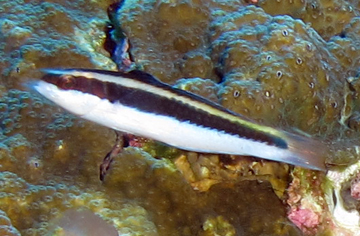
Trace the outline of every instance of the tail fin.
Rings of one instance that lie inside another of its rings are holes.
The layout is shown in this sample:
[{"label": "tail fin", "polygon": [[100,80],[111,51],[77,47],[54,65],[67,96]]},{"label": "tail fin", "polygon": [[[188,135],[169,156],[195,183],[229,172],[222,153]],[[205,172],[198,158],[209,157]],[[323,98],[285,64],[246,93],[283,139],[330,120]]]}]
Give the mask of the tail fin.
[{"label": "tail fin", "polygon": [[327,155],[327,148],[325,144],[315,139],[309,137],[301,136],[293,134],[287,132],[283,132],[288,145],[288,150],[290,153],[290,159],[286,162],[296,165],[311,169],[322,171],[326,171],[325,163]]}]

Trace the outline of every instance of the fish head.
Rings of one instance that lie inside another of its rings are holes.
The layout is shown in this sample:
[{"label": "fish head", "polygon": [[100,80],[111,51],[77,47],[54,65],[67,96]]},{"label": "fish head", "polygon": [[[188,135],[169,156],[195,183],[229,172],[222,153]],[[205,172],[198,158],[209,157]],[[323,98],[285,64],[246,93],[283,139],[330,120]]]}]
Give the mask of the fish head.
[{"label": "fish head", "polygon": [[51,101],[80,117],[85,115],[94,109],[98,105],[101,100],[98,96],[85,92],[88,89],[86,84],[82,84],[76,75],[76,73],[72,71],[62,70],[46,70],[48,73],[43,76],[40,81],[37,81],[32,85],[35,90]]}]

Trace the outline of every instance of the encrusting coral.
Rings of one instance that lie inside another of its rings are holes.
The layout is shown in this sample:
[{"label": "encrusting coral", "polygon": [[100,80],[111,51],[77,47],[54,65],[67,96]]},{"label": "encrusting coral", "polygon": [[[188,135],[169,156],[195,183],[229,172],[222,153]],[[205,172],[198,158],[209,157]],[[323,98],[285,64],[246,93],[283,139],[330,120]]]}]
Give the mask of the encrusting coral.
[{"label": "encrusting coral", "polygon": [[[229,14],[214,21],[212,27],[213,31],[212,55],[213,61],[217,62],[216,67],[223,79],[222,87],[219,95],[224,106],[266,124],[285,128],[288,127],[297,128],[311,134],[326,135],[334,129],[339,129],[341,125],[338,121],[344,103],[343,98],[344,91],[334,88],[343,87],[346,82],[345,77],[341,75],[337,62],[324,47],[325,43],[316,33],[313,29],[309,28],[302,22],[286,16],[272,17],[266,14],[259,8],[248,7]],[[319,65],[319,61],[326,61],[329,66]],[[335,92],[328,94],[330,90]],[[226,23],[226,28],[222,27]]]},{"label": "encrusting coral", "polygon": [[359,12],[359,8],[356,8],[355,4],[351,4],[349,1],[341,0],[334,1],[320,0],[303,1],[281,0],[259,0],[258,5],[267,13],[273,15],[289,15],[294,18],[303,20],[306,23],[310,24],[313,29],[317,31],[320,36],[326,40],[330,39],[333,36],[340,34],[353,17],[357,16]]},{"label": "encrusting coral", "polygon": [[[0,39],[0,67],[1,71],[0,102],[0,219],[0,232],[9,235],[65,235],[74,226],[78,232],[85,232],[78,214],[94,222],[100,217],[98,228],[121,235],[188,235],[294,235],[338,232],[351,232],[332,215],[332,208],[350,215],[357,210],[353,200],[332,207],[330,197],[335,190],[338,201],[349,189],[356,195],[357,169],[349,171],[332,170],[331,175],[247,157],[208,155],[181,151],[144,139],[133,138],[127,147],[114,159],[102,183],[99,179],[99,166],[114,142],[115,136],[111,130],[82,120],[67,113],[32,92],[24,92],[23,82],[40,76],[39,67],[86,67],[116,70],[116,66],[103,46],[106,40],[107,15],[105,10],[114,1],[19,1],[1,2]],[[152,74],[164,82],[201,95],[232,110],[265,124],[300,133],[306,133],[326,142],[329,147],[327,164],[347,165],[358,162],[359,110],[359,48],[358,44],[359,4],[355,1],[274,1],[270,0],[248,1],[206,1],[124,0],[110,12],[113,39],[120,34],[127,35],[130,47],[128,51],[136,67]],[[69,213],[74,217],[73,224],[64,223]],[[345,180],[336,188],[335,181],[344,175]]]},{"label": "encrusting coral", "polygon": [[60,67],[67,65],[69,67],[93,67],[96,65],[100,68],[115,69],[115,64],[107,56],[102,44],[105,39],[104,29],[106,25],[106,9],[112,1],[94,1],[89,4],[84,1],[29,1],[18,0],[14,1],[1,1],[1,10],[0,29],[1,33],[0,50],[1,85],[6,87],[15,89],[24,88],[23,83],[29,80],[29,78],[39,78],[39,68]]}]

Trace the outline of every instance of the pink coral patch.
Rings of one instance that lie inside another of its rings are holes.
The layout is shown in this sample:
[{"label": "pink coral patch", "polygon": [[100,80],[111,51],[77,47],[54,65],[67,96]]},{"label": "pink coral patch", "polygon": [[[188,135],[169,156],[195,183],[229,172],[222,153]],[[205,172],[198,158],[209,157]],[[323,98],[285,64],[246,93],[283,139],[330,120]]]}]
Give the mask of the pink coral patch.
[{"label": "pink coral patch", "polygon": [[309,233],[307,232],[312,231],[318,226],[320,222],[319,215],[317,214],[313,211],[309,209],[292,209],[289,214],[288,217],[293,223],[305,233]]},{"label": "pink coral patch", "polygon": [[354,199],[359,200],[360,200],[360,173],[358,173],[358,174],[354,180],[352,180],[351,185],[351,195]]}]

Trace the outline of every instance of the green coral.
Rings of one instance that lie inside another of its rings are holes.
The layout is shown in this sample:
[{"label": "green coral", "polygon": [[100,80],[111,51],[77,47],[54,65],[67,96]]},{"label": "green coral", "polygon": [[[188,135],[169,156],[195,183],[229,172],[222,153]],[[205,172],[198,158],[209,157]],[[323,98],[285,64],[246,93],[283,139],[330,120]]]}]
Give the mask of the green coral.
[{"label": "green coral", "polygon": [[4,211],[0,211],[0,233],[1,235],[16,236],[21,236],[20,232],[12,225],[11,221],[8,216]]},{"label": "green coral", "polygon": [[116,21],[113,23],[123,30],[129,38],[132,47],[131,52],[137,65],[165,82],[173,83],[178,79],[182,77],[197,77],[216,78],[211,69],[212,62],[206,54],[207,40],[206,33],[210,20],[210,11],[206,1],[182,1],[177,3],[173,1],[159,1],[148,0],[136,2],[125,1],[123,6],[119,10],[116,15]]},{"label": "green coral", "polygon": [[185,90],[195,94],[197,94],[210,100],[214,102],[219,103],[219,100],[217,95],[218,91],[218,87],[217,84],[210,80],[199,78],[184,78],[186,79],[181,79],[177,81],[177,82],[174,86],[183,90]]},{"label": "green coral", "polygon": [[341,36],[332,37],[328,44],[328,48],[336,57],[340,63],[344,70],[348,76],[356,76],[358,71],[358,67],[360,66],[358,59],[360,55],[359,50],[359,40],[358,36],[360,32],[360,20],[358,17],[354,17],[346,27],[344,27],[343,31]]},{"label": "green coral", "polygon": [[[220,94],[223,106],[269,125],[276,125],[282,127],[295,127],[309,133],[325,136],[333,130],[346,129],[338,122],[344,102],[343,91],[336,89],[347,84],[345,78],[340,72],[340,68],[336,59],[330,56],[325,43],[315,32],[300,21],[294,20],[286,16],[271,17],[258,8],[252,7],[246,7],[218,19],[213,24],[213,28],[216,33],[213,44],[213,60],[218,62],[217,67],[222,76],[224,82]],[[221,27],[226,22],[231,22],[232,26],[228,28]],[[318,65],[326,57],[328,66]],[[245,15],[247,20],[243,20]],[[329,94],[330,89],[333,93]]]},{"label": "green coral", "polygon": [[[24,235],[47,235],[48,231],[53,225],[49,221],[58,217],[62,217],[66,209],[77,209],[86,208],[96,213],[111,224],[115,226],[119,233],[127,233],[132,232],[133,235],[137,235],[136,232],[149,232],[150,236],[152,231],[156,232],[154,225],[149,221],[148,216],[145,210],[135,204],[130,203],[126,203],[120,199],[117,201],[113,201],[103,192],[88,189],[84,192],[78,187],[67,184],[63,184],[50,180],[42,185],[35,185],[27,183],[25,180],[10,172],[1,172],[1,183],[0,208],[9,215],[11,225],[17,228]],[[74,222],[80,224],[82,221]],[[59,223],[54,222],[55,225]]]},{"label": "green coral", "polygon": [[94,67],[94,65],[102,68],[115,69],[115,65],[108,57],[108,53],[104,50],[102,46],[105,40],[105,34],[104,29],[107,17],[106,13],[106,9],[112,1],[93,1],[89,4],[84,1],[68,2],[70,1],[50,2],[34,1],[30,2],[20,0],[16,1],[1,1],[0,26],[1,37],[0,44],[0,59],[1,83],[8,88],[23,89],[23,84],[30,78],[38,78],[40,75],[38,71],[33,69],[52,67]]},{"label": "green coral", "polygon": [[[67,128],[73,126],[74,115],[64,114],[61,109],[58,109],[50,105],[40,97],[28,92],[11,89],[0,98],[1,120],[1,133],[7,136],[11,136],[18,133],[25,134],[27,138],[33,141],[49,138],[53,138],[57,132],[60,132]],[[40,129],[46,130],[46,136],[44,137],[35,136],[34,132]]]},{"label": "green coral", "polygon": [[277,15],[289,15],[296,19],[300,19],[307,23],[311,24],[312,28],[316,30],[323,38],[327,40],[336,35],[340,34],[353,17],[355,17],[359,12],[359,8],[344,0],[336,0],[332,1],[322,0],[300,1],[276,0],[260,0],[258,4],[266,13],[276,16]]}]

